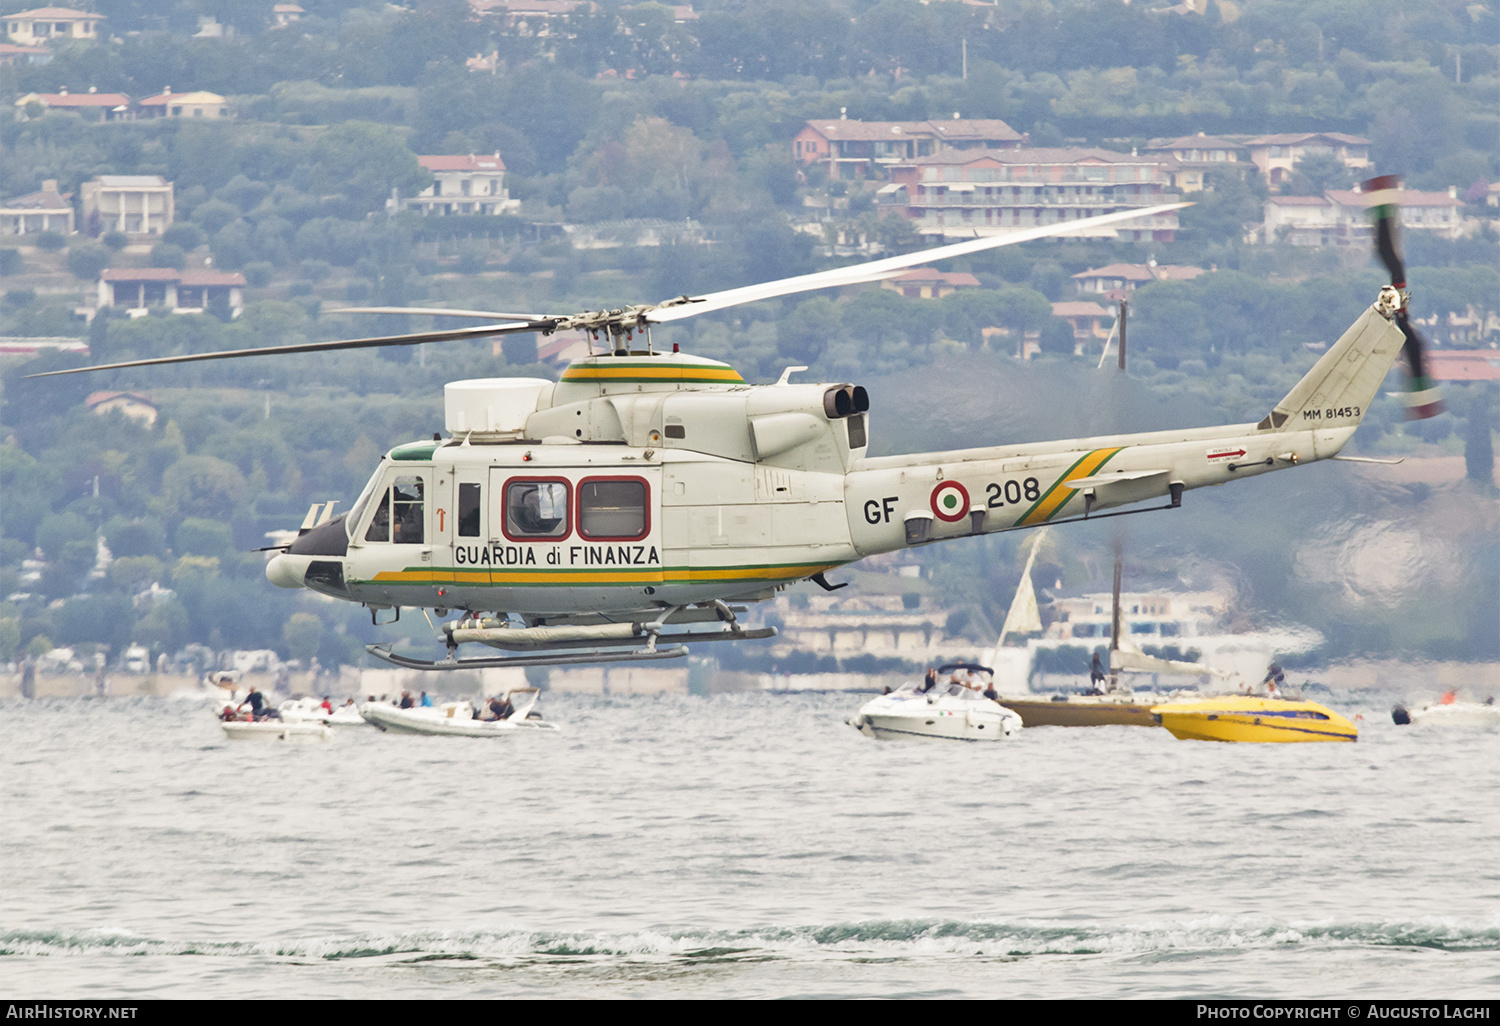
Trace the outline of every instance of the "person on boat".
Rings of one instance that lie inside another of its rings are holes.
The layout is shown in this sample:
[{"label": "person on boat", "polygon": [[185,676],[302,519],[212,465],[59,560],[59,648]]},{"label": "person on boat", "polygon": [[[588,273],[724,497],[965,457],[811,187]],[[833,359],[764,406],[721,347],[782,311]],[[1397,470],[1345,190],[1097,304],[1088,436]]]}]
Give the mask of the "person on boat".
[{"label": "person on boat", "polygon": [[409,691],[403,690],[401,697],[399,707],[404,710],[414,708],[414,701]]},{"label": "person on boat", "polygon": [[1275,698],[1282,697],[1285,686],[1284,670],[1277,664],[1273,662],[1268,665],[1268,672],[1262,683],[1266,688],[1268,697]]},{"label": "person on boat", "polygon": [[999,697],[998,692],[994,689],[993,681],[985,682],[983,693],[983,697],[992,701],[998,701]]},{"label": "person on boat", "polygon": [[226,722],[232,722],[238,718],[235,706],[226,704],[223,708],[220,719]]},{"label": "person on boat", "polygon": [[514,708],[508,696],[502,697],[497,696],[490,699],[488,705],[494,720],[504,720],[514,713]]},{"label": "person on boat", "polygon": [[249,688],[246,698],[240,703],[241,707],[249,704],[253,720],[260,720],[264,714],[264,697],[252,684]]},{"label": "person on boat", "polygon": [[420,697],[420,706],[424,708],[428,708],[432,707],[432,701],[427,692],[422,691]]},{"label": "person on boat", "polygon": [[937,684],[937,671],[933,668],[928,668],[925,675],[923,685],[918,689],[920,693],[930,693]]},{"label": "person on boat", "polygon": [[1102,685],[1106,678],[1099,653],[1096,650],[1092,656],[1090,673],[1091,677],[1091,686],[1096,693],[1102,693]]},{"label": "person on boat", "polygon": [[325,713],[332,714],[333,710],[329,696],[325,695],[321,703],[321,707]]},{"label": "person on boat", "polygon": [[1440,700],[1440,704],[1445,705],[1453,705],[1456,701],[1456,692],[1450,689],[1442,694]]}]

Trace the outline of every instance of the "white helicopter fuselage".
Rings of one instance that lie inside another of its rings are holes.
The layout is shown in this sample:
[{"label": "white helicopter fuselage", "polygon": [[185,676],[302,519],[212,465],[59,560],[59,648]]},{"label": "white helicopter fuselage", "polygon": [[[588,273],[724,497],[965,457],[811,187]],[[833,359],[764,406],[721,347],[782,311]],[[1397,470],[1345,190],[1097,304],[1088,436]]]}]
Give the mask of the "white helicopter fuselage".
[{"label": "white helicopter fuselage", "polygon": [[1031,527],[1156,499],[1179,503],[1183,492],[1334,456],[1353,433],[1402,344],[1403,336],[1378,304],[1362,316],[1264,420],[1248,424],[871,458],[863,389],[838,384],[749,386],[726,364],[680,354],[598,356],[573,364],[556,384],[538,379],[492,379],[448,385],[448,438],[399,446],[387,455],[348,516],[313,524],[266,568],[270,581],[284,587],[306,587],[378,609],[404,606],[520,614],[530,622],[589,610],[608,617],[723,600],[748,602],[867,556],[964,536]]}]

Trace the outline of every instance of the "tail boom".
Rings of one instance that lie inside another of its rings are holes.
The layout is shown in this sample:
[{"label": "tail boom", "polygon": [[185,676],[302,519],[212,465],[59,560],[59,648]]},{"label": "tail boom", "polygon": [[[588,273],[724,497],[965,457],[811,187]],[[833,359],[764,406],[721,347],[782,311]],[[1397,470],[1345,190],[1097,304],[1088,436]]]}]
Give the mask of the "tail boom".
[{"label": "tail boom", "polygon": [[1166,498],[1178,506],[1183,492],[1336,456],[1353,434],[1405,341],[1383,289],[1380,301],[1365,312],[1260,423],[1086,438],[1021,446],[989,447],[858,460],[845,479],[845,503],[855,550],[865,556],[938,540],[1039,526],[1094,514],[1107,509]]}]

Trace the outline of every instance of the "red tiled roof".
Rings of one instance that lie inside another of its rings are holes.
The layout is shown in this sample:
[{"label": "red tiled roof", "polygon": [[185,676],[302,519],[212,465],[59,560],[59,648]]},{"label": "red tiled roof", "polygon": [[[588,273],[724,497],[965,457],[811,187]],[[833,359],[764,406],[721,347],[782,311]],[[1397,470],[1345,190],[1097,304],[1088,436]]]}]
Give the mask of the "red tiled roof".
[{"label": "red tiled roof", "polygon": [[1427,355],[1433,379],[1452,381],[1475,381],[1500,380],[1500,350],[1429,350]]},{"label": "red tiled roof", "polygon": [[5,16],[4,20],[29,18],[45,20],[68,19],[89,19],[106,20],[106,16],[72,9],[57,7],[44,7]]},{"label": "red tiled roof", "polygon": [[1092,302],[1074,301],[1052,302],[1052,311],[1054,316],[1062,317],[1101,316],[1114,316],[1114,311],[1106,309]]},{"label": "red tiled roof", "polygon": [[1350,145],[1368,145],[1371,141],[1366,138],[1342,133],[1330,132],[1321,132],[1317,133],[1285,133],[1264,136],[1249,140],[1245,145],[1249,146],[1272,145],[1293,145],[1313,139],[1324,138]]},{"label": "red tiled roof", "polygon": [[1113,264],[1097,269],[1092,269],[1070,276],[1075,279],[1090,278],[1116,278],[1129,281],[1149,281],[1154,279],[1151,270],[1147,265],[1125,264]]},{"label": "red tiled roof", "polygon": [[492,155],[419,155],[417,159],[421,166],[431,171],[503,171],[506,167],[497,152]]},{"label": "red tiled roof", "polygon": [[43,93],[36,96],[47,107],[112,107],[130,104],[130,98],[124,94],[100,93]]},{"label": "red tiled roof", "polygon": [[72,209],[68,201],[73,195],[44,190],[5,201],[0,201],[0,208],[15,210],[19,209],[38,210],[59,210]]},{"label": "red tiled roof", "polygon": [[101,271],[101,281],[178,281],[183,272],[173,268],[156,268],[123,268],[119,269],[109,268]]},{"label": "red tiled roof", "polygon": [[1100,163],[1128,163],[1154,165],[1159,163],[1161,158],[1154,156],[1143,157],[1095,148],[1020,148],[1003,150],[944,150],[934,155],[907,160],[903,166],[946,165],[974,163],[983,160],[991,160],[1005,164],[1068,164],[1093,162]]},{"label": "red tiled roof", "polygon": [[896,276],[888,280],[897,283],[935,282],[957,286],[979,286],[979,281],[973,274],[966,272],[944,272],[931,268],[919,268]]}]

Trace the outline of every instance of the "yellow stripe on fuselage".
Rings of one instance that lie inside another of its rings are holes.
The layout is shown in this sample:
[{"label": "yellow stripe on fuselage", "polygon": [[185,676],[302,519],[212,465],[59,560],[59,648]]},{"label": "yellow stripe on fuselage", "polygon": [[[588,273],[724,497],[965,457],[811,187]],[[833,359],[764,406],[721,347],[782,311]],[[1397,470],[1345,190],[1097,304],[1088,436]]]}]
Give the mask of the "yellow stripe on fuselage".
[{"label": "yellow stripe on fuselage", "polygon": [[562,374],[561,381],[677,382],[694,382],[744,384],[744,378],[732,368],[653,366],[627,366],[617,367],[571,367]]},{"label": "yellow stripe on fuselage", "polygon": [[1060,510],[1075,493],[1076,489],[1068,487],[1068,481],[1088,477],[1097,472],[1108,460],[1121,451],[1123,446],[1090,451],[1069,468],[1018,522],[1022,526],[1031,526],[1046,522]]}]

